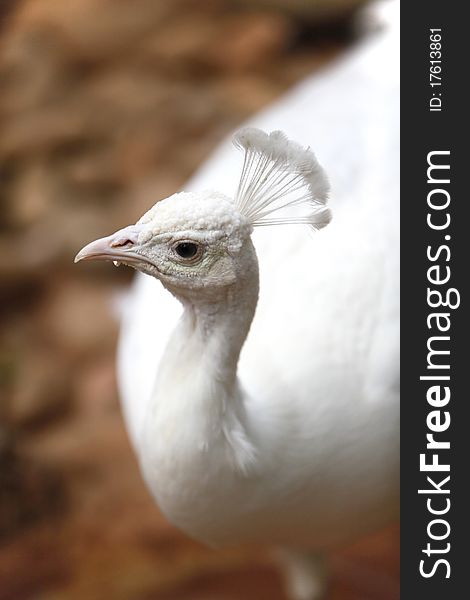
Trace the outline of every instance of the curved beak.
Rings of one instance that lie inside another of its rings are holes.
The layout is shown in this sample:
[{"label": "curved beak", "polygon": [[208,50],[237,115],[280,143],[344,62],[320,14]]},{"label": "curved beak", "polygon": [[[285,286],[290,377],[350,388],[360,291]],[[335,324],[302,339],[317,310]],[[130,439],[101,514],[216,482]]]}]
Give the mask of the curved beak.
[{"label": "curved beak", "polygon": [[74,260],[75,263],[84,260],[105,260],[117,262],[123,262],[127,264],[133,264],[145,261],[144,257],[136,253],[135,249],[138,244],[138,237],[142,229],[142,225],[131,225],[116,232],[108,236],[96,240],[88,244],[79,251]]}]

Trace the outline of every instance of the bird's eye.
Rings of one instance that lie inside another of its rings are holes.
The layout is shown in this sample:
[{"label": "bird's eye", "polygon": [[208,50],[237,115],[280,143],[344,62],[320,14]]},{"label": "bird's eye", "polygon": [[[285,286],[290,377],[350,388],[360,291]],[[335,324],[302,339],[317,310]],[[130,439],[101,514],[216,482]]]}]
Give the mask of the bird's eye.
[{"label": "bird's eye", "polygon": [[185,259],[189,259],[194,258],[198,254],[199,246],[192,242],[180,242],[175,245],[174,250],[181,258]]}]

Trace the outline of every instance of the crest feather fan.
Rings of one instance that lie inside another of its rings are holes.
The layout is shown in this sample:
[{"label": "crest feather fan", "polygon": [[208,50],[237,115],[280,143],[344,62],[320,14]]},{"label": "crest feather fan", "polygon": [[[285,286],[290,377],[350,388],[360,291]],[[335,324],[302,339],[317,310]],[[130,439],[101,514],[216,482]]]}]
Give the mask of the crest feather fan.
[{"label": "crest feather fan", "polygon": [[245,128],[236,133],[233,140],[235,146],[243,150],[245,154],[242,172],[235,200],[238,210],[255,226],[286,224],[310,224],[316,231],[328,224],[332,216],[326,205],[328,199],[329,187],[327,176],[312,151],[288,139],[282,131],[274,131],[269,134],[255,128]]}]

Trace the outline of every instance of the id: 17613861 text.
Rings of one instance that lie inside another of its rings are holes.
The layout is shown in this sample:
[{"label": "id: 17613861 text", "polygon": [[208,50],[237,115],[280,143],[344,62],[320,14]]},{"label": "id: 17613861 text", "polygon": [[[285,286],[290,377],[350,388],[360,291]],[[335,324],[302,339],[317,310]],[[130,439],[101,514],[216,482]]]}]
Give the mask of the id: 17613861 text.
[{"label": "id: 17613861 text", "polygon": [[429,29],[429,82],[431,89],[431,96],[429,102],[429,110],[432,112],[440,112],[442,108],[442,34],[440,28]]}]

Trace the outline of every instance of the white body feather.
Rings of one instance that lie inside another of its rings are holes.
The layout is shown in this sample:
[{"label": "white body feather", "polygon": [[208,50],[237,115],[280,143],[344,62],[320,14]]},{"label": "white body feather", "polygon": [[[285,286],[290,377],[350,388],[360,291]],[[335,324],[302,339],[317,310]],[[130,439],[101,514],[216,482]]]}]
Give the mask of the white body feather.
[{"label": "white body feather", "polygon": [[[391,520],[397,509],[398,477],[398,335],[399,301],[398,278],[398,81],[395,32],[393,28],[365,43],[337,65],[305,82],[252,122],[263,129],[281,129],[291,138],[315,148],[331,180],[333,222],[315,235],[300,225],[258,228],[253,235],[260,271],[260,293],[256,313],[240,357],[237,385],[227,386],[218,371],[218,346],[245,324],[235,305],[232,322],[221,323],[209,347],[192,333],[191,323],[184,319],[174,333],[183,308],[155,279],[139,275],[125,308],[119,355],[119,376],[126,421],[147,482],[166,517],[192,536],[211,544],[251,541],[278,543],[304,543],[314,547],[327,547]],[[210,187],[233,195],[241,165],[240,155],[227,142],[186,187],[194,191]]]}]

